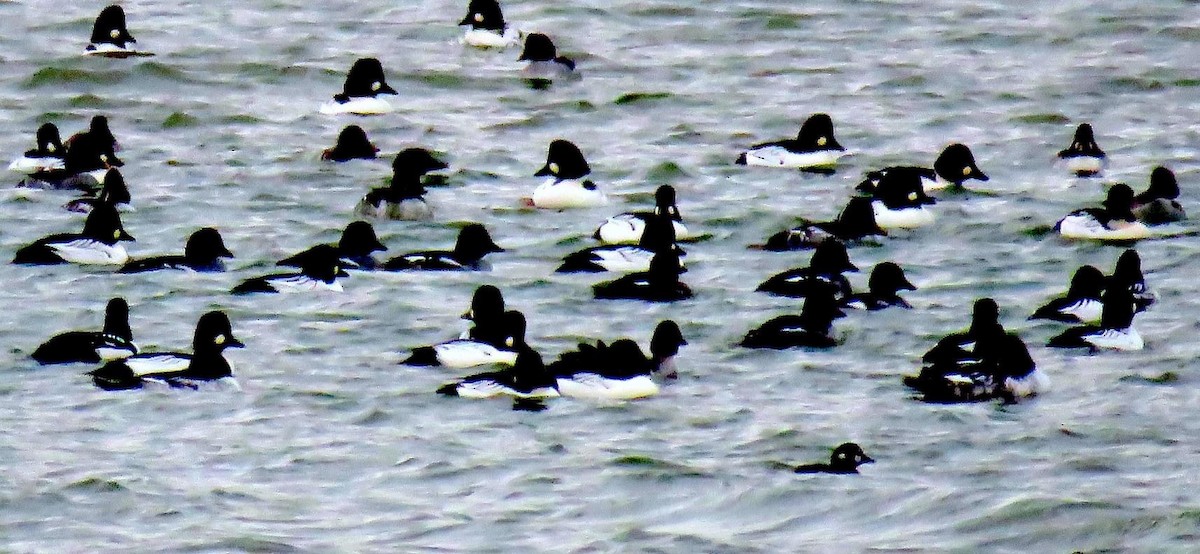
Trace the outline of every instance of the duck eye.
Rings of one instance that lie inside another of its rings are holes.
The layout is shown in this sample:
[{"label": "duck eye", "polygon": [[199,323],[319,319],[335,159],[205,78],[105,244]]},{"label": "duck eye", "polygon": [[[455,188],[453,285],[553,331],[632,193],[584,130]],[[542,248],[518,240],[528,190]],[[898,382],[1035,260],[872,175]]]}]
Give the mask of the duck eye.
[{"label": "duck eye", "polygon": [[476,13],[473,18],[475,22],[481,23],[485,20],[484,19],[483,15],[480,13]]},{"label": "duck eye", "polygon": [[970,175],[972,171],[970,166],[965,166],[962,171],[963,176],[968,176]]},{"label": "duck eye", "polygon": [[560,168],[558,164],[553,162],[548,165],[549,169],[552,174],[558,174],[560,170]]},{"label": "duck eye", "polygon": [[827,138],[823,136],[817,139],[816,144],[819,146],[825,146],[827,142]]},{"label": "duck eye", "polygon": [[113,232],[113,238],[116,239],[120,238],[121,233],[119,229]]},{"label": "duck eye", "polygon": [[340,267],[336,265],[334,266],[333,267],[333,271],[335,274],[339,272],[340,271]]},{"label": "duck eye", "polygon": [[47,151],[52,153],[56,151],[56,147],[52,144],[48,144],[46,148]]},{"label": "duck eye", "polygon": [[109,34],[111,38],[116,39],[120,37],[120,31],[117,29],[112,29]]},{"label": "duck eye", "polygon": [[108,156],[105,154],[101,154],[99,158],[101,161],[107,163],[108,161]]},{"label": "duck eye", "polygon": [[372,83],[371,88],[372,91],[376,91],[380,90],[382,85],[379,81],[377,81]]},{"label": "duck eye", "polygon": [[514,338],[512,337],[507,337],[505,340],[505,345],[508,347],[512,347],[514,344]]},{"label": "duck eye", "polygon": [[223,345],[226,341],[226,337],[223,335],[217,335],[213,340],[214,344],[219,345]]},{"label": "duck eye", "polygon": [[915,192],[910,192],[909,196],[908,194],[908,200],[913,201],[917,200],[918,196],[919,195]]}]

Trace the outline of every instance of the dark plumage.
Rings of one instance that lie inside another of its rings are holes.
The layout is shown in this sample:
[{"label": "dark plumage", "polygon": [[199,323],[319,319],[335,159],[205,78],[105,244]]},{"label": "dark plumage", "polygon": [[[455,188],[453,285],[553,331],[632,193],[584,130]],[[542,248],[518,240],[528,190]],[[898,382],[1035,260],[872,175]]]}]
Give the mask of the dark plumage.
[{"label": "dark plumage", "polygon": [[691,298],[693,293],[689,287],[679,281],[678,277],[684,271],[680,265],[678,252],[671,250],[657,252],[651,260],[649,271],[630,274],[614,280],[600,283],[593,286],[594,296],[598,299],[634,299],[655,302],[670,302]]},{"label": "dark plumage", "polygon": [[829,286],[836,299],[841,299],[851,293],[851,287],[843,272],[854,272],[859,270],[850,260],[844,244],[837,240],[831,239],[819,244],[812,256],[809,266],[789,270],[772,276],[757,287],[756,291],[780,296],[795,297],[806,297],[813,288]]},{"label": "dark plumage", "polygon": [[1101,304],[1101,298],[1105,284],[1105,275],[1098,269],[1088,264],[1077,269],[1073,276],[1068,290],[1065,296],[1056,298],[1040,307],[1031,315],[1029,319],[1044,319],[1063,322],[1076,323],[1083,321],[1079,315],[1082,308],[1088,308],[1092,311]]},{"label": "dark plumage", "polygon": [[369,140],[365,131],[359,125],[349,125],[342,129],[334,147],[324,150],[321,156],[323,160],[342,162],[354,159],[375,159],[379,150]]},{"label": "dark plumage", "polygon": [[457,271],[486,269],[482,259],[489,253],[505,251],[500,246],[496,245],[482,224],[470,224],[463,228],[460,232],[453,251],[423,251],[410,253],[395,257],[385,262],[382,269],[391,271],[408,270],[452,270]]},{"label": "dark plumage", "polygon": [[868,281],[869,292],[851,294],[842,299],[842,306],[850,308],[859,308],[874,311],[893,306],[905,308],[912,308],[909,304],[897,294],[901,290],[917,290],[916,286],[909,282],[902,268],[893,262],[883,262],[876,265],[871,274]]},{"label": "dark plumage", "polygon": [[122,361],[113,361],[89,373],[96,387],[110,391],[140,389],[150,381],[159,382],[176,389],[197,389],[203,383],[215,381],[232,376],[232,368],[222,353],[228,347],[245,347],[232,333],[230,321],[224,312],[214,311],[204,314],[198,321],[193,340],[193,354],[187,367],[182,370],[156,373],[138,374],[128,365]]},{"label": "dark plumage", "polygon": [[[364,270],[372,270],[377,269],[378,263],[373,256],[373,252],[387,250],[386,246],[379,241],[372,226],[368,222],[356,221],[349,224],[343,231],[337,244],[323,245],[335,248],[341,261],[345,267]],[[302,267],[316,256],[324,255],[320,252],[315,251],[319,248],[315,246],[276,263],[280,266]]]},{"label": "dark plumage", "polygon": [[870,197],[853,197],[835,220],[824,222],[806,222],[794,228],[771,235],[763,248],[772,251],[787,251],[813,248],[830,239],[845,241],[860,240],[872,235],[886,235],[887,233],[877,225]]},{"label": "dark plumage", "polygon": [[836,346],[837,342],[832,333],[833,321],[846,315],[839,307],[834,295],[834,289],[831,285],[813,286],[806,298],[800,315],[782,315],[769,320],[757,328],[749,331],[742,341],[741,346],[749,348],[761,348],[782,349],[795,347],[828,348]]},{"label": "dark plumage", "polygon": [[340,103],[349,102],[352,98],[375,97],[381,94],[399,94],[387,84],[382,66],[379,60],[375,58],[360,58],[354,63],[348,73],[343,88],[343,92],[334,96],[334,100]]},{"label": "dark plumage", "polygon": [[196,231],[190,235],[185,245],[185,251],[182,256],[176,255],[159,256],[127,262],[118,273],[136,273],[166,269],[171,269],[200,272],[223,272],[226,268],[221,258],[234,258],[233,254],[226,247],[220,234],[215,228],[207,227]]},{"label": "dark plumage", "polygon": [[138,350],[132,341],[132,334],[128,320],[129,306],[123,298],[113,298],[107,303],[102,331],[72,331],[56,335],[38,347],[30,356],[43,365],[80,362],[96,363],[105,358],[113,358],[136,354]]},{"label": "dark plumage", "polygon": [[794,468],[794,473],[805,474],[819,473],[840,474],[858,474],[858,466],[871,463],[875,461],[867,455],[860,446],[854,443],[844,443],[833,450],[828,464],[822,463],[800,465]]}]

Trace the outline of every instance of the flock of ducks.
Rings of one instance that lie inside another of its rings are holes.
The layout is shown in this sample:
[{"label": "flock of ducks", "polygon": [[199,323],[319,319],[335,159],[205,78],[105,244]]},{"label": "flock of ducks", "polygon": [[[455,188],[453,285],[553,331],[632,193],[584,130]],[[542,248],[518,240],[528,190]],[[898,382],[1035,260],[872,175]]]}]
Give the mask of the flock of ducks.
[{"label": "flock of ducks", "polygon": [[[845,246],[934,223],[936,199],[928,193],[988,179],[965,144],[950,144],[927,166],[896,166],[869,172],[834,221],[810,222],[771,235],[757,248],[768,251],[814,250],[809,265],[768,277],[756,291],[804,300],[800,314],[778,316],[747,332],[740,345],[747,348],[835,348],[833,323],[849,309],[911,308],[899,293],[917,289],[896,262],[882,262],[871,271],[868,291],[854,292],[843,273],[857,271]],[[464,369],[486,366],[500,367],[449,382],[436,392],[464,398],[513,397],[517,409],[543,409],[543,399],[560,396],[625,400],[655,395],[662,380],[677,377],[674,358],[687,342],[675,321],[660,321],[651,337],[648,357],[632,339],[584,343],[548,364],[526,342],[525,314],[506,308],[500,289],[486,284],[476,290],[466,315],[472,326],[455,340],[414,349],[403,364]],[[37,129],[36,146],[8,167],[27,176],[20,186],[81,192],[66,208],[88,214],[81,232],[43,237],[16,251],[14,264],[72,264],[118,266],[118,274],[172,269],[209,273],[226,269],[222,259],[233,257],[216,228],[201,228],[188,237],[183,254],[132,259],[122,243],[135,240],[123,227],[120,212],[132,199],[120,171],[119,146],[104,116],[96,116],[88,128],[62,142],[57,127],[48,122]],[[73,331],[52,337],[31,355],[40,363],[103,363],[89,374],[100,389],[237,387],[232,365],[221,354],[228,347],[242,347],[223,311],[206,312],[197,323],[191,352],[140,352],[133,342],[125,299],[110,299],[101,332]],[[602,244],[565,256],[556,271],[620,274],[593,287],[594,298],[671,302],[690,298],[694,292],[680,280],[685,252],[679,243],[698,238],[684,224],[672,186],[658,187],[652,210],[619,214],[601,223],[592,236]],[[932,402],[1012,401],[1047,390],[1050,381],[1037,368],[1021,338],[1003,328],[993,299],[976,300],[969,328],[944,338],[924,355],[920,373],[903,378],[921,400]],[[318,245],[277,262],[294,270],[247,279],[231,289],[232,294],[288,293],[343,290],[339,279],[354,271],[469,271],[489,269],[485,256],[504,251],[481,224],[464,225],[452,250],[411,251],[379,262],[374,253],[388,250],[365,220],[348,224],[338,243]],[[1078,268],[1065,295],[1036,310],[1031,317],[1078,324],[1050,340],[1049,347],[1136,350],[1145,343],[1132,326],[1133,317],[1155,301],[1143,279],[1136,250],[1125,250],[1110,277],[1091,265]],[[1153,235],[1152,227],[1185,219],[1174,174],[1161,166],[1151,173],[1149,189],[1137,195],[1125,184],[1113,185],[1101,205],[1072,211],[1054,227],[1064,238],[1127,242]],[[579,76],[573,61],[559,55],[549,36],[522,33],[506,23],[496,0],[470,0],[462,43],[472,47],[501,49],[522,44],[523,78],[539,87]],[[359,218],[377,220],[428,220],[435,216],[423,197],[430,174],[449,166],[424,148],[407,148],[394,157],[390,184],[368,191],[353,210]],[[545,178],[521,204],[532,208],[556,210],[601,206],[609,201],[599,186],[587,178],[592,170],[578,145],[562,139],[549,143],[545,164],[532,175]],[[832,117],[818,112],[804,121],[796,137],[751,145],[735,159],[735,164],[831,173],[846,150],[834,136]],[[387,83],[380,60],[365,57],[352,64],[342,90],[318,109],[323,114],[375,115],[393,111],[385,96],[398,94]],[[120,58],[154,54],[137,49],[120,6],[108,6],[98,16],[85,55]],[[1100,174],[1108,161],[1089,124],[1081,124],[1069,147],[1057,154],[1069,171],[1082,178]],[[360,125],[348,125],[321,158],[333,162],[376,158],[380,154]],[[830,463],[796,467],[796,472],[856,473],[858,465],[874,461],[857,445],[849,442],[834,450]]]}]

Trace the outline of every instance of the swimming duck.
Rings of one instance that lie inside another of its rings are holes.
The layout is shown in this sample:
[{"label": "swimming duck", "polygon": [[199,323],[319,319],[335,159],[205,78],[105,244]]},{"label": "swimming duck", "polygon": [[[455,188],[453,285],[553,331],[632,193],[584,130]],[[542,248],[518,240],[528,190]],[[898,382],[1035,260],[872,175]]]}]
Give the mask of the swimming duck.
[{"label": "swimming duck", "polygon": [[[140,389],[152,386],[179,389],[223,388],[240,391],[240,387],[232,373],[234,367],[223,356],[223,351],[228,348],[241,348],[245,345],[233,336],[228,316],[222,311],[212,311],[203,315],[197,323],[193,341],[193,354],[179,353],[147,354],[110,362],[98,369],[88,373],[96,387],[109,391]],[[139,366],[138,361],[147,361],[156,356],[187,361],[186,366],[176,369],[148,371],[156,365],[150,362]],[[144,355],[147,360],[139,360]]]},{"label": "swimming duck", "polygon": [[159,256],[131,261],[122,266],[118,273],[137,273],[167,269],[191,272],[225,272],[225,265],[221,258],[234,258],[233,254],[226,247],[220,234],[215,228],[205,227],[193,232],[186,241],[184,254]]},{"label": "swimming duck", "polygon": [[763,247],[764,249],[778,252],[813,248],[830,239],[848,241],[860,240],[873,235],[885,236],[887,234],[876,222],[872,199],[868,197],[852,197],[835,221],[821,222],[805,222],[794,228],[771,235]]},{"label": "swimming duck", "polygon": [[1116,288],[1128,290],[1133,296],[1138,311],[1142,311],[1156,301],[1156,295],[1147,287],[1141,268],[1141,260],[1136,250],[1126,249],[1118,259],[1112,275],[1107,277],[1106,288]]},{"label": "swimming duck", "polygon": [[555,45],[548,36],[540,33],[533,33],[526,36],[524,47],[518,61],[525,61],[529,62],[521,72],[521,77],[534,83],[535,87],[543,87],[554,81],[578,76],[575,62],[569,58],[558,56]]},{"label": "swimming duck", "polygon": [[904,384],[918,392],[922,401],[936,403],[976,402],[997,399],[1015,403],[1019,398],[1035,396],[1049,390],[1050,382],[1043,372],[1038,370],[1023,341],[1015,334],[1007,333],[998,322],[972,326],[974,342],[969,355],[953,361],[943,359],[923,367],[919,375],[903,377]]},{"label": "swimming duck", "polygon": [[911,309],[911,305],[898,295],[899,290],[917,290],[916,286],[909,282],[902,268],[894,262],[883,262],[876,265],[871,274],[868,281],[868,292],[851,294],[843,298],[841,302],[843,307],[855,309],[863,309],[874,311],[894,306]]},{"label": "swimming duck", "polygon": [[1092,177],[1103,171],[1107,161],[1105,152],[1097,145],[1091,125],[1087,123],[1079,124],[1074,134],[1074,137],[1069,147],[1059,152],[1056,156],[1065,162],[1069,171],[1080,177]]},{"label": "swimming duck", "polygon": [[106,307],[104,325],[101,331],[71,331],[55,335],[37,348],[30,357],[43,365],[82,362],[94,363],[125,358],[137,354],[138,349],[133,340],[128,318],[129,307],[124,298],[111,298]]},{"label": "swimming duck", "polygon": [[676,205],[676,190],[670,185],[661,185],[655,191],[655,207],[653,211],[625,212],[609,218],[594,233],[594,238],[605,244],[635,244],[639,242],[646,227],[646,223],[655,216],[665,214],[670,218],[675,234],[676,240],[686,240],[693,238],[682,222],[681,216]]},{"label": "swimming duck", "polygon": [[584,178],[591,172],[590,167],[579,148],[570,141],[559,139],[549,145],[546,164],[533,176],[538,177],[544,176],[549,178],[536,188],[529,202],[531,206],[546,209],[561,209],[593,207],[607,204],[607,198],[594,182]]},{"label": "swimming duck", "polygon": [[1148,225],[1156,225],[1186,220],[1186,214],[1183,208],[1177,200],[1180,194],[1179,186],[1173,172],[1162,166],[1155,168],[1151,174],[1149,186],[1147,190],[1135,196],[1132,208],[1134,214],[1138,220]]},{"label": "swimming duck", "polygon": [[483,259],[489,253],[505,251],[500,246],[496,245],[483,225],[471,224],[461,229],[453,251],[423,251],[410,253],[395,257],[385,262],[382,269],[391,271],[406,270],[453,270],[458,271],[471,270],[478,271],[491,269]]},{"label": "swimming duck", "polygon": [[123,208],[130,209],[131,196],[125,181],[119,170],[114,167],[107,170],[103,181],[103,185],[98,195],[91,196],[87,194],[66,203],[63,207],[69,211],[77,213],[90,213],[98,204],[106,204],[116,206],[119,211]]},{"label": "swimming duck", "polygon": [[540,355],[530,347],[524,346],[518,352],[513,366],[498,371],[476,374],[442,386],[436,390],[438,394],[468,398],[489,398],[497,396],[509,396],[523,399],[560,397],[555,378],[547,371]]},{"label": "swimming duck", "polygon": [[828,464],[823,463],[807,464],[801,465],[794,468],[794,473],[803,474],[825,473],[830,474],[859,474],[858,467],[864,464],[874,463],[874,460],[867,455],[860,446],[855,443],[849,442],[838,446],[833,451]]},{"label": "swimming duck", "polygon": [[379,149],[370,142],[365,131],[359,125],[348,125],[340,132],[334,147],[323,150],[321,159],[329,161],[343,162],[355,159],[376,159]]},{"label": "swimming duck", "polygon": [[932,167],[908,166],[895,166],[869,172],[866,179],[856,187],[858,191],[871,194],[886,174],[899,172],[914,175],[919,178],[923,191],[938,190],[946,188],[962,188],[967,180],[974,179],[987,182],[990,178],[980,170],[969,147],[959,143],[948,145],[939,155]]},{"label": "swimming duck", "polygon": [[836,240],[826,240],[817,247],[811,258],[809,266],[788,270],[770,277],[754,290],[780,296],[795,297],[805,297],[814,288],[830,287],[836,299],[842,299],[852,292],[848,279],[842,273],[847,272],[857,272],[858,268],[850,260],[844,244]]},{"label": "swimming duck", "polygon": [[153,56],[153,53],[135,49],[131,45],[136,44],[136,40],[129,32],[126,26],[126,14],[120,5],[110,5],[102,10],[94,22],[90,40],[85,50],[85,55],[99,56],[113,58],[126,58],[136,56]]},{"label": "swimming duck", "polygon": [[322,291],[343,292],[343,288],[336,278],[348,276],[347,272],[343,269],[339,253],[335,247],[323,244],[313,247],[301,262],[302,266],[299,273],[273,274],[246,280],[232,289],[231,293],[237,295],[256,293],[308,293],[314,291]]},{"label": "swimming duck", "polygon": [[393,111],[392,106],[380,95],[394,95],[399,94],[387,84],[382,66],[377,58],[360,58],[354,63],[348,73],[341,93],[334,95],[333,100],[320,106],[320,113],[327,115],[339,114],[376,115]]},{"label": "swimming duck", "polygon": [[832,169],[843,155],[845,150],[834,137],[832,120],[829,115],[822,113],[812,114],[803,124],[796,138],[762,143],[751,146],[747,151],[740,154],[735,163],[742,165],[806,169]]},{"label": "swimming duck", "polygon": [[360,200],[355,210],[356,214],[364,217],[383,218],[394,220],[422,220],[431,218],[433,214],[432,208],[428,205],[423,196],[427,192],[422,183],[422,177],[429,172],[448,168],[447,164],[435,158],[429,151],[422,148],[408,148],[398,153],[393,163],[393,175],[388,187],[374,188]]},{"label": "swimming duck", "polygon": [[1132,190],[1126,184],[1116,184],[1109,190],[1101,208],[1086,208],[1073,211],[1054,225],[1063,238],[1090,239],[1104,241],[1129,241],[1148,237],[1150,233],[1146,225],[1137,221],[1132,211],[1134,196]]},{"label": "swimming duck", "polygon": [[404,365],[421,366],[440,366],[456,369],[460,369],[485,365],[512,365],[516,363],[519,351],[525,348],[526,320],[520,311],[506,311],[503,317],[501,326],[504,332],[502,341],[494,343],[475,339],[458,339],[434,345],[414,348],[410,357],[403,361]]},{"label": "swimming duck", "polygon": [[502,49],[520,44],[522,33],[514,28],[509,27],[506,23],[499,4],[496,0],[470,0],[467,15],[459,22],[459,26],[469,26],[461,41],[467,45],[479,48],[491,48]]},{"label": "swimming duck", "polygon": [[834,287],[827,285],[813,286],[806,296],[800,315],[785,315],[776,317],[748,332],[741,343],[743,347],[756,348],[785,349],[795,347],[820,348],[830,348],[838,345],[832,329],[833,321],[846,315],[839,307],[834,295]]},{"label": "swimming duck", "polygon": [[65,149],[62,143],[57,126],[52,123],[45,123],[39,127],[36,133],[36,139],[37,147],[27,151],[19,158],[10,163],[8,169],[17,173],[32,174],[42,171],[65,169],[64,161]]},{"label": "swimming duck", "polygon": [[548,370],[555,375],[560,393],[568,397],[616,400],[636,399],[655,395],[660,391],[653,376],[676,377],[674,359],[681,345],[687,345],[676,323],[670,320],[664,320],[657,325],[651,340],[651,357],[647,358],[635,342],[629,339],[620,339],[607,346],[602,340],[594,344],[580,343],[577,350],[561,354],[559,359],[549,365]]},{"label": "swimming duck", "polygon": [[691,298],[693,294],[690,288],[677,278],[684,270],[679,263],[679,253],[672,249],[664,249],[655,254],[651,260],[648,271],[629,274],[614,280],[600,283],[592,287],[596,299],[631,299],[655,302],[671,302]]},{"label": "swimming duck", "polygon": [[[373,252],[387,250],[386,246],[379,241],[372,226],[368,222],[356,221],[349,224],[343,231],[338,243],[326,245],[336,249],[342,266],[348,269],[371,270],[377,269],[379,264],[373,256]],[[279,266],[303,267],[307,261],[312,258],[317,247],[315,246],[278,262]],[[319,253],[314,255],[323,255]]]},{"label": "swimming duck", "polygon": [[1100,270],[1089,264],[1076,269],[1066,295],[1052,300],[1039,308],[1031,315],[1029,319],[1046,319],[1056,321],[1076,323],[1091,323],[1100,321],[1102,308],[1102,295],[1105,285],[1105,277]]},{"label": "swimming duck", "polygon": [[130,258],[121,242],[135,240],[124,229],[119,215],[115,207],[106,204],[97,206],[87,217],[82,232],[78,234],[57,234],[42,238],[18,250],[12,262],[16,264],[43,265],[67,263],[83,264],[122,265]]},{"label": "swimming duck", "polygon": [[1103,349],[1132,351],[1144,349],[1144,341],[1132,324],[1135,311],[1134,297],[1127,288],[1111,287],[1105,291],[1102,300],[1103,304],[1102,313],[1099,325],[1085,325],[1072,328],[1053,338],[1046,344],[1051,347],[1070,348],[1087,348],[1093,351]]}]

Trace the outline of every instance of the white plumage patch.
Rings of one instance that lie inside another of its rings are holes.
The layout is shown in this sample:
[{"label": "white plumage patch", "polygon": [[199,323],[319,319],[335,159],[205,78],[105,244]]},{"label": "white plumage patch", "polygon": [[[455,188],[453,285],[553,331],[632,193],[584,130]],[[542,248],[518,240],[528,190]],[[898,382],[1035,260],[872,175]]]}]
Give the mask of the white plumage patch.
[{"label": "white plumage patch", "polygon": [[1111,240],[1117,241],[1139,239],[1148,237],[1150,233],[1149,228],[1139,222],[1121,222],[1113,227],[1106,226],[1089,213],[1080,211],[1068,215],[1059,222],[1060,233],[1063,237],[1106,241]]},{"label": "white plumage patch", "polygon": [[381,98],[371,97],[352,97],[349,101],[342,103],[331,100],[321,105],[319,111],[321,114],[328,115],[351,114],[358,115],[376,115],[390,113],[394,110],[390,103]]},{"label": "white plumage patch", "polygon": [[455,340],[433,346],[438,362],[447,367],[455,369],[467,368],[485,365],[514,365],[517,356],[516,352],[500,350],[488,344],[469,340]]},{"label": "white plumage patch", "polygon": [[178,353],[164,353],[160,354],[143,354],[127,357],[123,363],[132,370],[135,375],[141,375],[179,371],[186,369],[191,362],[192,356],[188,354]]},{"label": "white plumage patch", "polygon": [[1035,369],[1032,373],[1020,378],[1010,377],[1005,380],[1004,386],[1014,397],[1026,397],[1033,396],[1050,391],[1050,380],[1042,371]]},{"label": "white plumage patch", "polygon": [[885,230],[892,229],[910,229],[917,228],[931,224],[934,220],[934,214],[923,206],[895,209],[889,209],[880,201],[873,201],[872,205],[877,225]]},{"label": "white plumage patch", "polygon": [[116,58],[140,57],[153,56],[153,52],[144,51],[133,48],[123,47],[110,43],[99,43],[92,44],[84,51],[83,55]]},{"label": "white plumage patch", "polygon": [[119,244],[109,245],[93,239],[80,238],[63,243],[52,243],[46,244],[54,253],[66,262],[87,265],[120,265],[128,261],[129,257],[123,245]]},{"label": "white plumage patch", "polygon": [[1136,351],[1144,349],[1144,341],[1138,332],[1131,327],[1124,329],[1106,329],[1093,334],[1085,335],[1082,339],[1098,348],[1125,351]]},{"label": "white plumage patch", "polygon": [[627,379],[615,379],[602,376],[592,373],[580,373],[567,377],[559,377],[557,381],[560,394],[567,397],[607,400],[624,400],[648,397],[655,395],[659,392],[659,386],[648,376],[638,376]]},{"label": "white plumage patch", "polygon": [[24,156],[15,160],[9,164],[8,170],[14,172],[29,175],[42,171],[61,169],[65,167],[63,159],[53,157],[33,158]]},{"label": "white plumage patch", "polygon": [[[601,242],[607,244],[635,244],[640,241],[645,229],[646,221],[633,214],[626,213],[608,218],[606,222],[600,226],[597,232]],[[674,220],[673,225],[677,240],[686,240],[693,238],[682,223]]]},{"label": "white plumage patch", "polygon": [[598,259],[594,261],[607,271],[624,273],[648,271],[654,252],[637,247],[630,246],[603,250],[596,250],[591,253]]},{"label": "white plumage patch", "polygon": [[1105,158],[1089,156],[1075,156],[1077,157],[1066,158],[1066,165],[1069,171],[1076,173],[1096,174],[1102,171],[1105,167]]},{"label": "white plumage patch", "polygon": [[1059,310],[1060,313],[1074,316],[1078,318],[1083,322],[1090,323],[1098,322],[1101,318],[1103,306],[1101,301],[1093,299],[1082,299]]},{"label": "white plumage patch", "polygon": [[468,29],[461,40],[463,44],[478,48],[491,48],[502,49],[519,44],[521,41],[521,33],[514,29],[510,28],[505,30],[503,34],[491,30],[479,29]]},{"label": "white plumage patch", "polygon": [[746,165],[802,169],[809,168],[831,168],[836,166],[838,159],[844,155],[844,151],[836,150],[821,150],[810,152],[792,152],[782,146],[772,145],[748,150],[745,154]]},{"label": "white plumage patch", "polygon": [[532,197],[533,205],[538,208],[551,209],[585,208],[605,205],[608,201],[607,196],[596,187],[590,188],[586,187],[583,180],[571,179],[560,181],[554,178],[549,178],[535,189]]},{"label": "white plumage patch", "polygon": [[303,275],[290,276],[268,279],[268,283],[280,293],[296,293],[316,290],[320,290],[336,292],[343,292],[343,288],[340,282],[334,280],[333,282],[327,283],[321,280]]}]

